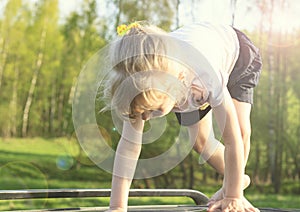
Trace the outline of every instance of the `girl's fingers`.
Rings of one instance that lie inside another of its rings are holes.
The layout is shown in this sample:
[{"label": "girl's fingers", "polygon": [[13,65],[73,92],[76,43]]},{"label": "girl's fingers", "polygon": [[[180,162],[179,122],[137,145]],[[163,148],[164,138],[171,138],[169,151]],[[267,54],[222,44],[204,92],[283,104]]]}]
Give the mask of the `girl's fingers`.
[{"label": "girl's fingers", "polygon": [[215,203],[217,201],[213,200],[209,200],[207,204],[208,208],[209,207]]}]

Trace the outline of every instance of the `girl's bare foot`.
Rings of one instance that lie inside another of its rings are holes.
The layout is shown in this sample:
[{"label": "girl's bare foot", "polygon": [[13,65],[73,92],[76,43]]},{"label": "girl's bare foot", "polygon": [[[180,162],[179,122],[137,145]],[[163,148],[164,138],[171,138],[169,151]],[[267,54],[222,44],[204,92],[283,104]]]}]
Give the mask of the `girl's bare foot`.
[{"label": "girl's bare foot", "polygon": [[[223,187],[217,191],[209,200],[208,202],[208,206],[215,202],[220,200],[224,198],[225,194],[225,191]],[[244,175],[244,185],[243,189],[245,189],[249,186],[251,181],[249,176],[248,175]],[[246,199],[245,200],[251,205]]]}]

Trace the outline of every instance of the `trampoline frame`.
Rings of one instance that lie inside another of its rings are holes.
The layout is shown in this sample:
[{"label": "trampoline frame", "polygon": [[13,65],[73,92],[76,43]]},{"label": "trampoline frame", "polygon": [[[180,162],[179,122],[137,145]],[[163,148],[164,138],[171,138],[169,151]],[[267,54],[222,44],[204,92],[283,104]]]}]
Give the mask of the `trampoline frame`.
[{"label": "trampoline frame", "polygon": [[[129,193],[129,197],[189,197],[194,201],[195,205],[174,205],[152,206],[129,206],[129,211],[141,211],[145,212],[162,211],[205,211],[207,208],[206,204],[209,198],[204,194],[202,192],[190,189],[130,189]],[[99,197],[109,197],[112,189],[30,189],[28,190],[0,190],[0,201],[3,200],[39,199],[56,198],[76,198]],[[47,211],[104,211],[108,209],[108,207],[100,207],[80,208],[77,207],[75,208],[49,209],[25,210],[30,212]],[[300,212],[300,209],[292,209],[290,210],[286,209],[260,208],[261,212],[288,212],[295,211]]]}]

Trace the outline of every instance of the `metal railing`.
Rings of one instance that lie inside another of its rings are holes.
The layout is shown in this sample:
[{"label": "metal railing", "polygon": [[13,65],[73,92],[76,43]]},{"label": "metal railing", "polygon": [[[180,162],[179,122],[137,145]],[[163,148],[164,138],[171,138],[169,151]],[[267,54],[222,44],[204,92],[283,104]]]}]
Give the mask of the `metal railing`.
[{"label": "metal railing", "polygon": [[[109,189],[47,189],[34,189],[30,190],[0,190],[0,200],[19,199],[26,199],[47,198],[72,198],[95,197],[109,197],[111,190]],[[189,197],[194,200],[195,204],[199,205],[207,203],[208,197],[204,194],[200,192],[195,190],[185,189],[131,189],[129,193],[130,198],[131,197]]]},{"label": "metal railing", "polygon": [[[195,205],[183,205],[185,206],[178,205],[162,206],[131,206],[128,211],[173,211],[171,212],[180,211],[202,211],[208,208],[204,205],[208,202],[208,197],[201,192],[195,190],[187,189],[131,189],[129,193],[129,197],[188,197],[192,199],[195,203]],[[0,200],[9,200],[32,199],[59,198],[75,198],[98,197],[110,197],[111,189],[31,189],[29,190],[0,190]],[[73,211],[105,211],[108,207],[96,207],[92,209],[90,208],[76,208],[60,209],[38,210],[30,210],[31,212],[42,211],[66,211],[64,210]],[[299,208],[290,210],[285,209],[261,208],[260,211],[263,212],[288,212],[295,211],[300,212]]]}]

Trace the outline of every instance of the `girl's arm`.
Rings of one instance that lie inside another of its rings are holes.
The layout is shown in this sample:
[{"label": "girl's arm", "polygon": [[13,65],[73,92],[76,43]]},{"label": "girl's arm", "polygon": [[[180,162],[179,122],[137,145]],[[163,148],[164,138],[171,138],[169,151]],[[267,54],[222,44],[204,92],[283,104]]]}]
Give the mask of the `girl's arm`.
[{"label": "girl's arm", "polygon": [[127,211],[127,205],[130,186],[133,178],[137,162],[141,151],[142,141],[142,136],[144,124],[144,120],[138,119],[133,123],[124,121],[122,135],[117,148],[115,158],[113,171],[112,184],[110,204],[110,211]]},{"label": "girl's arm", "polygon": [[225,188],[225,199],[229,200],[232,199],[242,199],[243,195],[243,186],[244,164],[244,149],[238,119],[234,105],[230,95],[227,89],[224,93],[224,100],[222,104],[214,108],[213,109],[216,119],[220,129],[223,133],[223,137],[225,148],[224,158],[225,162],[224,184]]}]

